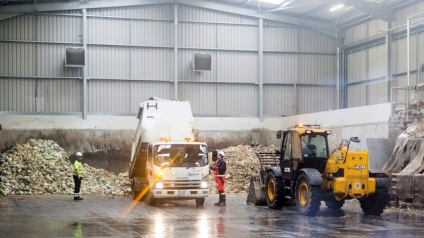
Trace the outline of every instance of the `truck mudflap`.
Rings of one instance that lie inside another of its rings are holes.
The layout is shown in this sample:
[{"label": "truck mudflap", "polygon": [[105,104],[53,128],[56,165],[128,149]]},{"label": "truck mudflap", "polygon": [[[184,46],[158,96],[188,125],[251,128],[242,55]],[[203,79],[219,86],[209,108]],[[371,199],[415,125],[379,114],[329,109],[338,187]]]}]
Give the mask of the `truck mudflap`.
[{"label": "truck mudflap", "polygon": [[323,180],[319,171],[313,168],[304,168],[299,171],[299,172],[303,172],[306,176],[308,183],[312,186],[321,186],[321,185],[323,182]]},{"label": "truck mudflap", "polygon": [[261,205],[267,205],[265,193],[265,190],[262,188],[260,178],[259,176],[251,176],[250,181],[249,191],[246,202],[247,204],[252,205],[258,206]]},{"label": "truck mudflap", "polygon": [[152,195],[154,198],[175,199],[182,199],[182,200],[186,199],[203,198],[208,196],[209,194],[209,190],[207,189],[156,189],[152,189],[151,191]]}]

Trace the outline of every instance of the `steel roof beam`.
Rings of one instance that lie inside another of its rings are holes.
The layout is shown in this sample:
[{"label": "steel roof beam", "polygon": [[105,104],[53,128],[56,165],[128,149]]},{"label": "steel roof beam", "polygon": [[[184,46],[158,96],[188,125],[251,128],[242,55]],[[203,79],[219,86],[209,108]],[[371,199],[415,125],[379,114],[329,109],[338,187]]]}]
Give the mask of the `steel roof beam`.
[{"label": "steel roof beam", "polygon": [[77,2],[44,3],[30,4],[26,4],[11,6],[4,6],[0,7],[0,14],[19,14],[45,12],[86,9],[99,8],[119,7],[143,5],[155,4],[176,3],[203,8],[253,17],[260,19],[260,18],[274,21],[281,22],[313,29],[336,39],[336,32],[333,25],[325,21],[301,19],[301,18],[289,15],[285,15],[270,13],[260,13],[255,10],[219,3],[202,0],[122,0],[118,1],[112,0],[92,0],[85,3]]}]

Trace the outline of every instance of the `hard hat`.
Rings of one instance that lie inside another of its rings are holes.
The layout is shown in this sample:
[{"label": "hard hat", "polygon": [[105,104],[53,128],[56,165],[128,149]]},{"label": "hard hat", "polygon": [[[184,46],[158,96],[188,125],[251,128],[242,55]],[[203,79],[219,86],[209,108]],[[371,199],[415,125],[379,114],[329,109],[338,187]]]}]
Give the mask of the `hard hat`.
[{"label": "hard hat", "polygon": [[81,152],[77,152],[76,155],[78,157],[83,157],[83,154]]},{"label": "hard hat", "polygon": [[218,151],[217,154],[222,155],[220,156],[225,157],[225,153],[222,151]]}]

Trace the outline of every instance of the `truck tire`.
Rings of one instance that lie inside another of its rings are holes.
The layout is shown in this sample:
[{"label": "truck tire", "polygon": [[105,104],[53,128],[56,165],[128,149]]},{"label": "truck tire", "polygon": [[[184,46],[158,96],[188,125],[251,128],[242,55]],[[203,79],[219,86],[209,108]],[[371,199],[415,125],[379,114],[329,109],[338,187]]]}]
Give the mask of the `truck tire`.
[{"label": "truck tire", "polygon": [[345,202],[345,200],[338,201],[334,199],[332,200],[325,201],[326,206],[330,209],[337,210],[342,208]]},{"label": "truck tire", "polygon": [[196,208],[197,207],[203,206],[205,202],[205,198],[197,198],[195,200],[196,204]]},{"label": "truck tire", "polygon": [[136,201],[140,201],[142,198],[140,194],[141,193],[137,191],[133,191],[133,200]]},{"label": "truck tire", "polygon": [[150,194],[149,195],[147,201],[147,203],[151,206],[155,206],[157,203],[157,199],[152,196],[154,195]]},{"label": "truck tire", "polygon": [[283,183],[281,178],[275,176],[273,172],[268,172],[267,176],[266,187],[265,186],[266,199],[268,207],[272,209],[281,209],[283,206],[285,198],[284,195],[284,190]]},{"label": "truck tire", "polygon": [[380,216],[383,212],[385,207],[386,207],[388,200],[388,193],[387,188],[377,188],[376,193],[369,195],[367,198],[359,200],[361,207],[362,211],[367,215],[371,215]]},{"label": "truck tire", "polygon": [[296,207],[299,213],[303,215],[310,216],[315,216],[318,211],[319,211],[320,201],[318,192],[315,190],[320,189],[309,185],[306,175],[302,174],[304,175],[300,175],[296,183],[295,197],[296,203]]}]

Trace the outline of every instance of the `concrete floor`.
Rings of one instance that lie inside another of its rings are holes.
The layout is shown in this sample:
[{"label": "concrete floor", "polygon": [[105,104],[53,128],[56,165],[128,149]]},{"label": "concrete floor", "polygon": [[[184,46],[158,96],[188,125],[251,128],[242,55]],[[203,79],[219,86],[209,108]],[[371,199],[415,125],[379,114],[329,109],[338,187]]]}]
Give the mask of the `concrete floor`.
[{"label": "concrete floor", "polygon": [[418,212],[413,214],[396,211],[386,211],[379,217],[363,215],[358,203],[354,200],[348,201],[342,209],[336,212],[329,210],[322,204],[321,208],[316,217],[307,217],[299,215],[293,206],[285,207],[281,210],[272,210],[265,206],[253,206],[245,204],[247,194],[228,194],[227,207],[217,207],[212,204],[218,200],[218,195],[212,194],[207,198],[204,207],[196,207],[194,201],[162,201],[155,207],[149,206],[142,202],[134,203],[130,197],[117,197],[94,195],[86,195],[82,201],[73,201],[72,196],[47,195],[39,196],[22,196],[0,197],[0,237],[155,237],[284,237],[404,237],[421,237],[424,233],[424,215]]}]

